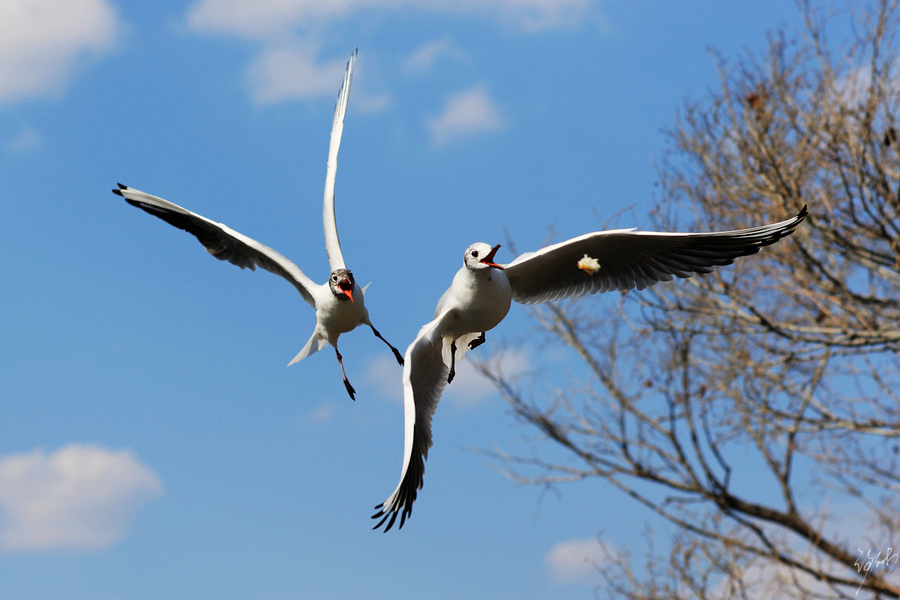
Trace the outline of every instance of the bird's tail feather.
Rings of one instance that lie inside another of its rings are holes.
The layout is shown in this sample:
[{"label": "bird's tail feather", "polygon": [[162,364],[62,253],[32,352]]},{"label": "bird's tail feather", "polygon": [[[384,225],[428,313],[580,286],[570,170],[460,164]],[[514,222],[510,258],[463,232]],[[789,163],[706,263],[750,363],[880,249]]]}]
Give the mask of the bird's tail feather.
[{"label": "bird's tail feather", "polygon": [[290,366],[311,355],[312,354],[325,347],[328,343],[327,339],[320,337],[314,332],[310,339],[304,347],[298,354],[287,366]]},{"label": "bird's tail feather", "polygon": [[[461,336],[455,340],[456,346],[456,352],[455,361],[457,364],[462,361],[469,348],[469,343],[481,336],[481,332],[474,332]],[[451,364],[451,342],[454,341],[449,338],[443,338],[442,356],[443,362],[449,368]]]}]

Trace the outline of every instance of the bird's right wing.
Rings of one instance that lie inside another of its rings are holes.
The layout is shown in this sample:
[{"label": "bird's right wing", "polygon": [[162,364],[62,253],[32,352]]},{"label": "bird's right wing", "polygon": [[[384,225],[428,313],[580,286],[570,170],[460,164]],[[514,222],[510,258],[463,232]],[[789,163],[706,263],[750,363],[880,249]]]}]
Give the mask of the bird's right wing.
[{"label": "bird's right wing", "polygon": [[329,148],[324,196],[323,213],[323,219],[326,250],[330,267],[332,271],[346,267],[343,258],[336,226],[334,202],[334,193],[337,165],[337,158],[341,141],[344,121],[350,89],[353,71],[358,50],[353,53],[348,61],[342,86],[339,92],[336,104]]},{"label": "bird's right wing", "polygon": [[400,482],[389,498],[375,509],[379,511],[371,518],[381,518],[375,529],[386,523],[385,532],[390,530],[399,514],[401,528],[410,514],[418,491],[423,486],[424,462],[432,443],[431,422],[449,375],[449,369],[442,357],[442,333],[446,328],[445,321],[449,314],[448,310],[423,327],[415,340],[406,351],[403,374],[404,398],[404,456]]},{"label": "bird's right wing", "polygon": [[630,229],[590,233],[519,256],[505,268],[514,300],[524,304],[540,303],[575,296],[616,290],[643,289],[660,281],[670,281],[674,276],[686,278],[698,273],[709,273],[716,267],[731,264],[736,258],[756,253],[764,246],[770,245],[791,234],[807,214],[806,206],[792,219],[768,225],[735,231],[692,233],[647,232]]},{"label": "bird's right wing", "polygon": [[122,197],[130,204],[139,208],[196,237],[210,254],[220,260],[226,260],[242,268],[249,268],[253,271],[258,266],[289,281],[310,305],[315,308],[312,290],[317,287],[295,264],[276,251],[229,228],[223,224],[212,221],[166,200],[126,186],[119,184],[119,188],[112,191]]}]

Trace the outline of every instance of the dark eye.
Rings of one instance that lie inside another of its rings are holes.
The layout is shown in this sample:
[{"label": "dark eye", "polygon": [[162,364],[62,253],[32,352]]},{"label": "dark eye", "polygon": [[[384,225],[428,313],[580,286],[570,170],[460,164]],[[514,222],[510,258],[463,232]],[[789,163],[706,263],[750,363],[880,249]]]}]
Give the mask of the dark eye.
[{"label": "dark eye", "polygon": [[336,282],[337,280],[338,282],[338,277],[336,275],[332,275],[332,281]]},{"label": "dark eye", "polygon": [[478,258],[478,252],[477,250],[473,250],[472,253],[472,257],[474,258]]}]

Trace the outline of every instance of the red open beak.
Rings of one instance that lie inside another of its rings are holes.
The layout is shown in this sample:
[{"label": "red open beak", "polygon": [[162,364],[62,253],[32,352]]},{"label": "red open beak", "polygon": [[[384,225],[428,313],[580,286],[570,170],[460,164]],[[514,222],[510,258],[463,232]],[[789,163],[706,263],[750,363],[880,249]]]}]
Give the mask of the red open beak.
[{"label": "red open beak", "polygon": [[488,255],[483,258],[480,262],[494,268],[505,270],[503,266],[493,262],[494,257],[497,251],[502,245],[498,245],[494,246]]},{"label": "red open beak", "polygon": [[344,279],[339,285],[339,287],[344,294],[353,302],[352,291],[352,282],[348,279]]}]

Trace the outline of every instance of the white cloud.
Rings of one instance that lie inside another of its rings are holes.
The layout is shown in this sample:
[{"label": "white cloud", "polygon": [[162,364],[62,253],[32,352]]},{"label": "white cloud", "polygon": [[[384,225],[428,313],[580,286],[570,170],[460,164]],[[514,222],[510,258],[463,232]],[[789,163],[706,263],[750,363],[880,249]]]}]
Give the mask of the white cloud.
[{"label": "white cloud", "polygon": [[393,357],[383,356],[379,356],[370,363],[365,376],[366,381],[377,388],[383,397],[391,399],[395,399],[398,403],[402,403],[403,397],[403,391],[401,373],[401,369]]},{"label": "white cloud", "polygon": [[[474,405],[496,394],[497,390],[491,381],[477,370],[470,360],[472,356],[467,353],[466,359],[457,365],[457,373],[452,383],[445,388],[444,396],[457,405],[462,407]],[[531,369],[529,355],[522,351],[504,350],[488,358],[493,367],[508,378],[513,378]]]},{"label": "white cloud", "polygon": [[19,133],[5,142],[3,147],[9,152],[18,154],[28,152],[39,149],[43,144],[43,140],[41,136],[27,125],[23,125],[20,129]]},{"label": "white cloud", "polygon": [[161,493],[162,485],[157,476],[133,456],[129,450],[112,451],[97,447],[77,444],[67,446],[48,456],[42,449],[27,454],[11,455],[0,459],[0,548],[8,551],[23,550],[88,549],[111,546],[124,536],[133,514],[147,499]]},{"label": "white cloud", "polygon": [[496,390],[488,379],[479,373],[469,358],[456,364],[456,374],[452,383],[444,389],[443,397],[446,401],[450,401],[459,406],[471,406],[487,398]]},{"label": "white cloud", "polygon": [[[247,80],[251,86],[251,92],[258,103],[274,103],[291,99],[305,99],[323,95],[334,87],[333,74],[337,70],[336,63],[321,65],[316,60],[324,45],[323,40],[340,40],[346,38],[347,19],[359,15],[371,20],[389,18],[391,13],[407,15],[413,13],[440,18],[452,15],[496,20],[526,32],[603,23],[598,0],[196,0],[189,10],[186,19],[188,27],[201,33],[230,35],[259,42],[264,49],[248,70]],[[439,40],[421,48],[407,61],[406,69],[427,69],[437,57],[460,54],[450,41]],[[376,97],[384,107],[390,96],[381,95]],[[303,44],[303,50],[296,50],[294,46]]]},{"label": "white cloud", "polygon": [[[288,100],[302,100],[321,97],[336,98],[349,56],[321,65],[317,64],[316,51],[312,44],[291,40],[281,44],[267,46],[259,56],[249,65],[245,74],[245,80],[255,102],[262,105],[273,104]],[[374,96],[367,96],[354,89],[352,102],[353,110],[363,113],[373,113],[382,111],[393,103],[393,98],[385,93]]]},{"label": "white cloud", "polygon": [[188,24],[197,31],[231,34],[260,39],[277,32],[299,27],[312,28],[347,17],[355,11],[419,11],[425,13],[452,14],[480,14],[508,21],[525,30],[538,30],[581,23],[592,10],[592,0],[199,0],[189,11]]},{"label": "white cloud", "polygon": [[358,92],[355,97],[354,106],[356,106],[361,113],[373,113],[382,112],[393,104],[393,97],[389,94],[383,93],[373,96],[369,96]]},{"label": "white cloud", "polygon": [[[819,595],[824,598],[834,597],[832,588],[827,584],[820,581],[812,575],[800,570],[792,570],[783,565],[761,560],[740,566],[734,565],[739,571],[739,578],[742,590],[742,597],[752,600],[764,600],[780,597],[797,597],[790,592],[796,592],[798,583],[810,593],[808,597],[815,597]],[[726,597],[733,596],[733,583],[725,579],[715,591],[713,597]],[[845,567],[838,565],[834,572],[842,573]],[[818,565],[814,563],[809,565],[815,569]]]},{"label": "white cloud", "polygon": [[0,5],[0,102],[9,102],[50,93],[58,93],[66,87],[75,69],[86,59],[96,56],[109,49],[115,39],[119,24],[116,10],[105,0],[4,0]]},{"label": "white cloud", "polygon": [[[470,360],[471,355],[467,353],[465,359],[457,364],[455,377],[452,383],[444,388],[443,401],[452,403],[458,407],[468,407],[484,400],[496,393],[496,387],[476,369]],[[402,380],[395,361],[390,357],[381,356],[371,362],[366,375],[367,381],[378,388],[383,397],[395,399],[398,403],[403,401]],[[531,368],[529,357],[525,352],[507,350],[495,355],[490,359],[499,370],[507,377],[513,377]]]},{"label": "white cloud", "polygon": [[465,57],[464,53],[454,44],[450,38],[446,36],[442,38],[428,43],[415,50],[406,61],[404,66],[406,71],[411,74],[422,73],[430,71],[438,58],[442,57],[446,57],[459,60]]},{"label": "white cloud", "polygon": [[292,99],[306,99],[324,96],[336,96],[345,70],[346,61],[334,61],[321,66],[316,64],[315,53],[313,49],[295,43],[284,47],[268,48],[249,66],[247,73],[247,81],[256,102],[262,104],[270,104]]},{"label": "white cloud", "polygon": [[435,145],[442,146],[455,139],[474,136],[489,131],[500,129],[505,125],[505,121],[500,115],[496,106],[488,94],[484,87],[475,87],[461,93],[450,99],[441,114],[429,122],[428,126],[432,134],[432,139]]},{"label": "white cloud", "polygon": [[603,552],[599,542],[595,537],[586,539],[573,539],[554,545],[545,557],[545,563],[549,569],[553,580],[560,583],[586,583],[598,577],[597,566],[603,559]]},{"label": "white cloud", "polygon": [[331,421],[336,411],[335,405],[326,403],[316,408],[310,415],[311,420],[316,423],[323,423]]}]

